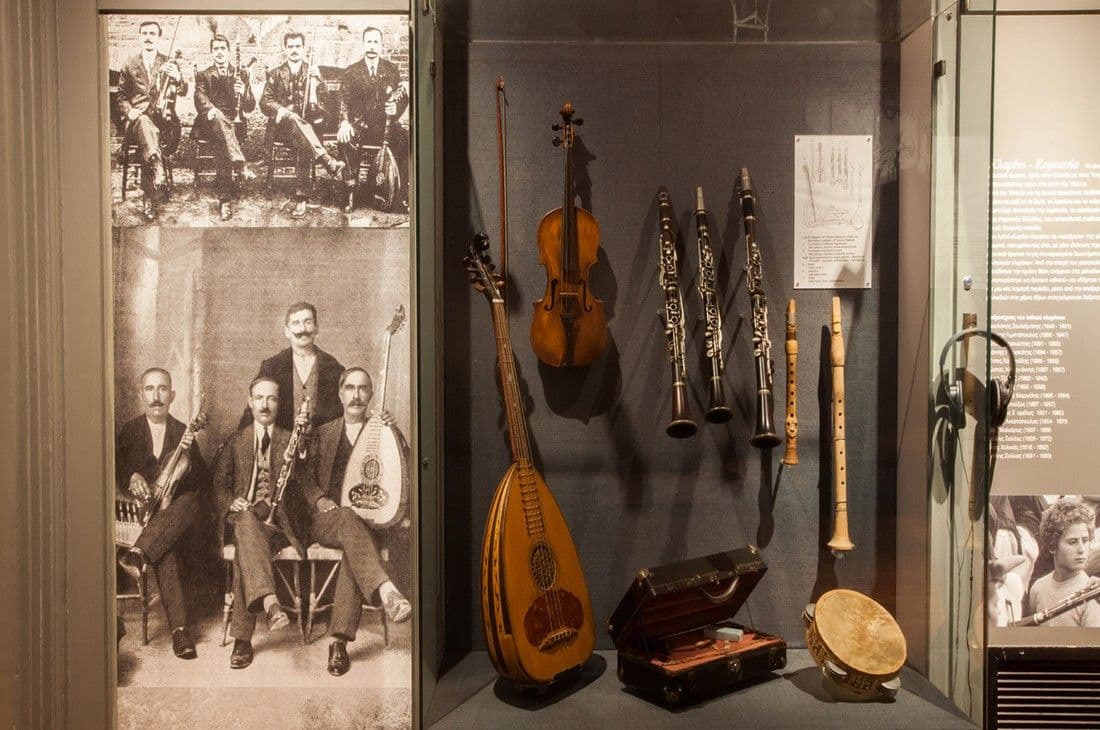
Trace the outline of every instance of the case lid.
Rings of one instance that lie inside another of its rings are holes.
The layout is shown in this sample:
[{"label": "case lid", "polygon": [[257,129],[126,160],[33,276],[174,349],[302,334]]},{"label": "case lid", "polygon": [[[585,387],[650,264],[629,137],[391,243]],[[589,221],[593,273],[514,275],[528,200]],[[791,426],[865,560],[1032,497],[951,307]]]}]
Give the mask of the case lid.
[{"label": "case lid", "polygon": [[640,570],[608,622],[608,630],[618,648],[634,643],[645,637],[659,637],[703,627],[734,617],[767,569],[758,548],[749,545],[742,548],[691,559],[676,563]]}]

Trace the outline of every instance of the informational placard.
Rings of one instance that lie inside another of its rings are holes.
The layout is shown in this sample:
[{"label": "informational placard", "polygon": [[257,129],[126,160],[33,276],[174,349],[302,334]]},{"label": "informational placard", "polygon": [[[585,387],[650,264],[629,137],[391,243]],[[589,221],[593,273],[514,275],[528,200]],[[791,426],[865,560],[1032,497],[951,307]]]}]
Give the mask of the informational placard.
[{"label": "informational placard", "polygon": [[872,281],[872,210],[873,196],[872,135],[800,135],[795,137],[794,172],[794,285],[796,289],[870,288]]},{"label": "informational placard", "polygon": [[[1015,382],[1007,418],[998,435],[996,468],[990,488],[988,578],[989,645],[1065,646],[1095,644],[1100,612],[1089,578],[1100,572],[1100,541],[1096,540],[1096,515],[1100,502],[1095,481],[1099,398],[1095,375],[1100,353],[1100,141],[1094,133],[1100,120],[1100,102],[1081,92],[1100,72],[1093,39],[1100,30],[1100,18],[1084,16],[998,18],[992,168],[990,327],[1010,343],[1015,353]],[[1006,353],[995,349],[991,374],[1007,382],[1010,371]]]}]

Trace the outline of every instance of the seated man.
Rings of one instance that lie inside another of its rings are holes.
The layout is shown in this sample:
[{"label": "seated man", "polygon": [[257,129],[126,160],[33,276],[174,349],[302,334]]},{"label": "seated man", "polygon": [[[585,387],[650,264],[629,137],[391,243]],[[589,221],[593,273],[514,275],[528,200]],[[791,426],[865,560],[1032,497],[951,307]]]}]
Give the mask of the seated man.
[{"label": "seated man", "polygon": [[329,649],[328,671],[335,676],[344,675],[350,668],[350,660],[345,645],[355,639],[364,598],[377,593],[389,619],[396,623],[407,620],[411,613],[411,604],[399,591],[385,572],[373,537],[365,522],[349,507],[338,504],[346,470],[360,467],[348,464],[355,441],[359,438],[368,416],[368,407],[373,394],[370,377],[363,368],[353,367],[343,372],[339,382],[339,392],[345,415],[319,427],[311,457],[314,473],[303,493],[311,519],[310,538],[323,546],[342,549],[344,553],[336,583],[330,630],[333,640]]},{"label": "seated man", "polygon": [[[164,184],[164,155],[173,151],[162,149],[162,126],[168,122],[155,114],[159,80],[175,86],[177,97],[187,94],[187,83],[182,78],[178,65],[157,49],[161,34],[160,25],[155,21],[141,21],[138,29],[141,45],[140,52],[126,61],[120,73],[117,101],[118,111],[125,120],[124,144],[136,144],[141,161],[141,184],[143,195],[143,216],[147,222],[155,221],[158,214],[156,206],[156,190]],[[173,133],[178,136],[178,126]]]},{"label": "seated man", "polygon": [[[1041,550],[1053,556],[1055,570],[1033,582],[1028,599],[1029,614],[1050,610],[1066,602],[1084,589],[1100,584],[1100,580],[1088,576],[1085,569],[1095,528],[1095,513],[1090,507],[1074,498],[1062,497],[1043,512],[1039,527],[1039,542]],[[1100,627],[1100,604],[1095,598],[1084,602],[1044,621],[1043,626]]]},{"label": "seated man", "polygon": [[[196,74],[195,105],[197,116],[195,124],[199,136],[213,146],[217,167],[216,186],[219,198],[219,214],[222,221],[229,220],[233,214],[232,202],[239,192],[240,181],[254,179],[255,175],[247,165],[241,146],[248,129],[245,121],[234,123],[234,119],[255,110],[256,102],[250,85],[246,83],[241,70],[229,63],[229,41],[225,36],[218,34],[211,39],[210,46],[214,64]],[[235,183],[232,178],[235,171],[240,179]]]},{"label": "seated man", "polygon": [[395,63],[381,57],[383,41],[381,29],[367,26],[362,36],[364,54],[362,60],[351,64],[344,73],[340,99],[340,120],[337,136],[341,156],[348,165],[347,176],[347,199],[344,212],[351,213],[355,205],[355,187],[361,162],[360,145],[378,145],[382,143],[387,121],[391,126],[388,140],[403,181],[408,179],[408,133],[396,121],[409,105],[409,95],[401,81],[399,69]]},{"label": "seated man", "polygon": [[120,557],[121,566],[138,581],[143,566],[150,566],[156,578],[171,633],[172,646],[176,657],[193,660],[197,655],[194,642],[187,628],[188,620],[177,560],[177,546],[195,522],[200,512],[199,493],[206,489],[209,475],[194,438],[195,434],[168,412],[175,396],[170,375],[166,370],[154,366],[142,374],[140,392],[144,413],[124,425],[116,437],[116,482],[119,495],[127,495],[148,506],[164,495],[155,494],[158,478],[177,446],[183,450],[174,472],[175,491],[172,499],[149,519],[132,548]]},{"label": "seated man", "polygon": [[[240,428],[228,439],[216,462],[213,482],[219,510],[232,530],[232,539],[236,546],[234,570],[234,598],[231,633],[235,640],[230,663],[232,669],[248,667],[253,659],[251,640],[257,613],[264,610],[270,632],[283,628],[290,622],[277,600],[272,554],[288,544],[305,556],[297,536],[306,534],[307,523],[299,484],[311,476],[302,463],[297,465],[276,514],[274,527],[266,524],[280,471],[288,460],[300,458],[298,453],[287,453],[291,433],[274,424],[280,402],[278,384],[270,378],[258,377],[250,385],[248,403],[254,422]],[[308,414],[301,414],[294,427],[308,428]]]},{"label": "seated man", "polygon": [[[303,61],[304,37],[302,33],[292,31],[285,34],[283,39],[284,63],[269,73],[260,104],[261,110],[272,120],[277,140],[287,143],[296,151],[296,174],[297,178],[292,215],[295,219],[304,217],[309,193],[311,168],[315,161],[321,162],[332,178],[343,179],[345,164],[331,157],[320,140],[312,124],[323,115],[322,105],[326,90],[317,67]],[[307,92],[310,98],[302,99]]]}]

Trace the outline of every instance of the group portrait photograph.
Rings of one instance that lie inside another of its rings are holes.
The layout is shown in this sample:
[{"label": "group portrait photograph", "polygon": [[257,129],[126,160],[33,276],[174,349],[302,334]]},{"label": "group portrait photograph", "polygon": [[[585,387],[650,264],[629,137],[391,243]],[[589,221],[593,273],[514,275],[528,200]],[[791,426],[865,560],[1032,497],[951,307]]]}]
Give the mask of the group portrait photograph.
[{"label": "group portrait photograph", "polygon": [[145,15],[109,14],[105,16],[109,64],[107,69],[112,218],[114,226],[399,227],[408,226],[410,125],[409,30],[406,15]]}]

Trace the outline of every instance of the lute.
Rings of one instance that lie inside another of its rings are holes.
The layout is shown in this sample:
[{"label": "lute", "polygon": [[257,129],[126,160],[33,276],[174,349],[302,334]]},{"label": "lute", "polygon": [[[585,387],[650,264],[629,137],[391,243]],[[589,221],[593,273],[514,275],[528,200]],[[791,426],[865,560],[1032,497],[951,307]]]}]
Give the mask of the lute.
[{"label": "lute", "polygon": [[534,465],[514,360],[502,291],[503,283],[487,253],[488,238],[479,234],[464,260],[475,289],[484,294],[491,304],[499,368],[513,462],[496,489],[488,517],[482,549],[481,592],[483,627],[491,661],[502,676],[518,684],[536,685],[549,683],[561,673],[584,664],[592,654],[596,634],[586,582],[571,535],[553,495]]},{"label": "lute", "polygon": [[382,358],[382,365],[377,382],[377,408],[360,431],[350,455],[341,490],[341,505],[348,505],[366,522],[376,528],[390,527],[402,520],[407,512],[409,478],[407,464],[407,444],[399,431],[383,420],[381,415],[385,408],[386,389],[390,346],[394,334],[400,330],[405,320],[405,309],[399,305],[388,328]]}]

